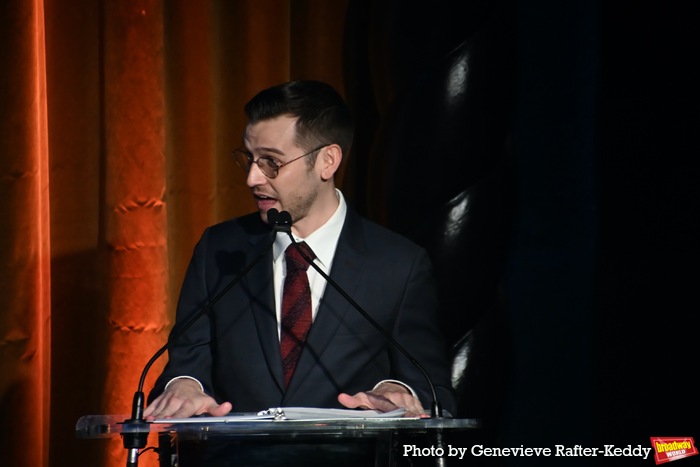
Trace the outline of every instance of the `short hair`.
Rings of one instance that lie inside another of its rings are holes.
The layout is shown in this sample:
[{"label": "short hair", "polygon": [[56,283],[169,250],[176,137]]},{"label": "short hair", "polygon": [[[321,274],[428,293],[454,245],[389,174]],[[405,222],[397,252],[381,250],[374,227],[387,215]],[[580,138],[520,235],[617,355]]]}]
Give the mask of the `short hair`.
[{"label": "short hair", "polygon": [[299,146],[308,150],[323,144],[338,144],[346,156],[349,152],[353,138],[354,128],[350,111],[344,100],[334,88],[326,83],[314,80],[299,80],[288,82],[262,90],[257,94],[245,105],[244,110],[248,118],[249,124],[253,124],[285,115],[297,117],[296,128],[296,141]]}]

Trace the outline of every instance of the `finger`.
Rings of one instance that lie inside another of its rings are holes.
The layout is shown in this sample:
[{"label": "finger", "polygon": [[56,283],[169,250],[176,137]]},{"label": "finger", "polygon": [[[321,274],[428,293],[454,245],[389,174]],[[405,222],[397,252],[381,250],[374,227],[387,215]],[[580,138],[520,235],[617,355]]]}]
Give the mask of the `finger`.
[{"label": "finger", "polygon": [[211,407],[207,409],[207,413],[213,416],[224,416],[232,411],[232,404],[229,402],[225,402],[221,404],[215,404]]},{"label": "finger", "polygon": [[416,416],[425,412],[421,403],[419,399],[410,394],[406,393],[396,392],[387,392],[382,394],[385,397],[390,400],[396,405],[405,409],[410,412]]},{"label": "finger", "polygon": [[351,396],[345,394],[341,394],[337,397],[340,403],[349,408],[355,408],[372,409],[384,412],[391,411],[397,409],[398,407],[388,399],[381,395],[374,394],[370,392],[361,392]]},{"label": "finger", "polygon": [[148,405],[144,411],[144,417],[148,417],[149,416],[155,411],[159,404],[161,398],[159,395],[159,397],[155,399]]},{"label": "finger", "polygon": [[148,418],[148,419],[163,418],[168,415],[168,411],[176,410],[172,408],[173,404],[173,397],[169,394],[164,394],[155,399],[147,408],[144,412],[144,416]]},{"label": "finger", "polygon": [[338,395],[338,401],[345,407],[353,409],[356,408],[367,408],[366,402],[366,398],[364,400],[359,397],[359,395],[352,396],[348,394],[342,393]]},{"label": "finger", "polygon": [[192,410],[187,408],[187,401],[177,398],[170,398],[167,402],[160,407],[154,414],[159,418],[185,418],[192,414]]},{"label": "finger", "polygon": [[395,410],[399,408],[395,403],[383,396],[374,394],[370,393],[365,393],[367,394],[368,404],[369,408],[375,409],[384,412],[389,412]]},{"label": "finger", "polygon": [[177,409],[169,415],[174,418],[188,418],[197,415],[202,415],[209,412],[208,411],[210,407],[215,407],[218,405],[213,398],[203,395],[197,396],[199,397],[184,399],[178,399],[175,403],[170,406],[170,409]]}]

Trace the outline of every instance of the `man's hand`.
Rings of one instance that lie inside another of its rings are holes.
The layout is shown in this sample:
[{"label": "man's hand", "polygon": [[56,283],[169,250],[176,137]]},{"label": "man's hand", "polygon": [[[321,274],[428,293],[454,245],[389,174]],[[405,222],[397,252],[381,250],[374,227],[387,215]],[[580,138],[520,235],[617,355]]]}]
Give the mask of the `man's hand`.
[{"label": "man's hand", "polygon": [[373,409],[382,412],[387,412],[401,408],[406,409],[405,417],[414,417],[429,418],[429,414],[426,414],[419,400],[412,395],[406,388],[398,384],[385,382],[373,390],[365,392],[360,392],[352,396],[344,393],[339,394],[338,401],[344,406],[349,408]]},{"label": "man's hand", "polygon": [[213,398],[202,392],[199,386],[196,382],[189,379],[181,379],[172,382],[163,393],[152,402],[144,411],[144,417],[148,420],[152,420],[158,418],[185,418],[206,413],[215,416],[223,416],[229,413],[232,409],[232,404],[228,402],[223,403],[219,405]]}]

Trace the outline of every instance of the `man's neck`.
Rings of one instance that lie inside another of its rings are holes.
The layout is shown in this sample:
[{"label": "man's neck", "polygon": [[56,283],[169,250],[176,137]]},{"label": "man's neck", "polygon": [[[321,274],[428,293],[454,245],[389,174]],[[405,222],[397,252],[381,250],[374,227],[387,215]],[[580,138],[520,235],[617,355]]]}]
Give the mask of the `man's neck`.
[{"label": "man's neck", "polygon": [[330,191],[323,194],[323,196],[318,198],[313,208],[313,212],[303,218],[292,226],[292,230],[295,235],[300,238],[306,238],[327,222],[337,210],[339,203],[338,195],[334,187]]}]

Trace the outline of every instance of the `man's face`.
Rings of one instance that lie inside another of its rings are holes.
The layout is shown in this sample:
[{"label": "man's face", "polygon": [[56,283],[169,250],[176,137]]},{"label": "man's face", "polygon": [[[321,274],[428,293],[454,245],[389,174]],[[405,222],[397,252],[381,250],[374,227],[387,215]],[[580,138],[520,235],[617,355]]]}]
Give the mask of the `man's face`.
[{"label": "man's face", "polygon": [[[321,179],[316,167],[309,168],[307,156],[280,168],[276,177],[272,179],[263,174],[257,164],[252,165],[247,177],[247,184],[251,189],[258,209],[263,220],[267,222],[267,211],[272,208],[290,212],[294,224],[308,217],[318,197],[321,186]],[[283,164],[303,155],[306,151],[295,144],[296,131],[295,127],[296,117],[282,116],[271,120],[259,122],[246,128],[244,140],[245,145],[256,161],[259,157],[265,156],[275,159]]]}]

